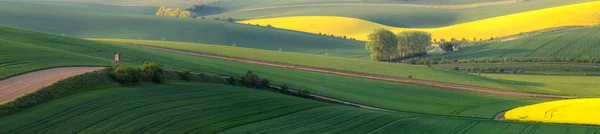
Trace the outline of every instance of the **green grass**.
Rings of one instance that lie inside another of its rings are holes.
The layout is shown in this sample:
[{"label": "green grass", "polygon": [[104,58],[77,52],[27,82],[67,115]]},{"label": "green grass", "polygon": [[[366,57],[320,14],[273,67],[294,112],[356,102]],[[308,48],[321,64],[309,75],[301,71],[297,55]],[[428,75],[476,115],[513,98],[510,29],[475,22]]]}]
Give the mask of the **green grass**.
[{"label": "green grass", "polygon": [[[9,70],[4,67],[0,67],[0,74],[20,73],[28,71],[56,66],[79,65],[111,65],[111,60],[114,52],[121,52],[123,65],[138,66],[145,62],[151,61],[172,70],[190,69],[196,72],[203,72],[209,74],[241,76],[248,71],[252,71],[278,85],[287,85],[296,89],[305,89],[317,94],[352,102],[390,109],[403,111],[447,115],[484,118],[490,118],[498,112],[518,106],[536,103],[547,100],[526,98],[486,95],[435,88],[355,78],[301,71],[274,67],[243,63],[169,52],[149,49],[135,46],[119,45],[59,36],[8,28],[0,28],[3,31],[14,31],[10,39],[16,42],[24,42],[31,45],[61,50],[54,58],[45,58],[43,54],[30,53],[26,51],[15,53],[12,49],[0,49],[0,57],[13,57],[6,60],[26,62],[29,68],[20,67]],[[45,49],[36,50],[32,52],[44,53]],[[48,62],[37,62],[37,59],[44,59]],[[87,62],[97,58],[98,62]],[[81,60],[64,60],[73,58]],[[440,71],[448,74],[453,72]],[[4,75],[0,78],[4,78],[10,75]],[[0,45],[0,47],[5,48],[6,45]],[[8,34],[0,37],[9,37]],[[410,68],[420,69],[415,66]]]},{"label": "green grass", "polygon": [[449,70],[441,69],[428,68],[424,66],[419,66],[403,64],[388,63],[356,59],[344,58],[328,56],[313,55],[294,53],[272,51],[224,46],[200,44],[188,43],[155,41],[135,40],[105,39],[96,39],[100,41],[126,42],[164,47],[219,54],[240,57],[287,63],[304,65],[350,71],[402,77],[407,77],[411,75],[416,79],[420,79],[438,81],[478,86],[521,91],[528,91],[524,90],[515,89],[513,85],[521,83],[513,81],[500,80],[453,72]]},{"label": "green grass", "polygon": [[580,76],[553,76],[531,75],[517,75],[495,74],[483,74],[482,76],[498,79],[502,79],[535,83],[534,85],[519,85],[518,88],[526,88],[530,89],[532,88],[540,91],[545,91],[549,93],[572,94],[572,95],[581,96],[592,97],[600,95],[600,91],[598,91],[598,87],[600,87],[600,77]]},{"label": "green grass", "polygon": [[457,51],[453,52],[436,55],[430,55],[429,58],[436,59],[444,58],[447,59],[465,59],[488,58],[502,58],[506,57],[519,58],[569,58],[573,59],[586,58],[600,58],[600,46],[598,45],[600,42],[600,27],[589,27],[585,28],[578,28],[553,32],[548,32],[544,34],[539,34],[510,41],[489,43],[470,47]]},{"label": "green grass", "polygon": [[[279,50],[291,52],[297,52],[313,54],[322,54],[327,53],[333,56],[356,57],[365,57],[369,54],[364,49],[364,42],[338,38],[271,28],[238,24],[221,21],[217,21],[210,19],[189,19],[165,17],[159,17],[152,14],[124,14],[118,13],[83,7],[74,7],[69,5],[28,3],[10,2],[0,2],[0,18],[11,18],[0,20],[0,25],[22,28],[68,36],[85,38],[89,37],[104,38],[141,39],[178,41],[187,42],[197,42],[230,46],[235,45],[239,47],[245,47],[272,50]],[[96,7],[105,10],[112,10],[112,8]]]},{"label": "green grass", "polygon": [[340,106],[253,89],[213,84],[187,83],[157,85],[117,88],[100,90],[68,97],[53,101],[14,115],[0,117],[1,133],[132,133],[280,133],[366,133],[370,132],[381,133],[511,133],[524,132],[546,134],[551,133],[580,132],[593,131],[599,128],[588,126],[554,125],[501,122],[491,120],[430,115],[399,112],[380,112],[345,106]]},{"label": "green grass", "polygon": [[520,70],[522,69],[525,71],[521,74],[546,75],[572,76],[596,76],[600,75],[600,66],[593,64],[566,63],[504,63],[473,63],[469,64],[443,64],[433,65],[434,68],[438,68],[447,70],[451,70],[455,67],[459,67],[460,72],[468,73],[469,69],[475,69],[476,74],[482,69],[504,69],[506,74],[510,74],[514,71],[518,71],[516,72],[521,75]]}]

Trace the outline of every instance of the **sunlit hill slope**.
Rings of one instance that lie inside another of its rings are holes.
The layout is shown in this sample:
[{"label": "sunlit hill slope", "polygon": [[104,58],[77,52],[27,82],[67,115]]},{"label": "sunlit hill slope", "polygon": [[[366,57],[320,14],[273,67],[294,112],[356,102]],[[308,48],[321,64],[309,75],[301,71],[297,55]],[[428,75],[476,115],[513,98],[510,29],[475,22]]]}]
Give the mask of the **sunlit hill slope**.
[{"label": "sunlit hill slope", "polygon": [[338,36],[346,36],[350,38],[355,38],[359,40],[366,40],[368,33],[378,28],[383,28],[398,32],[408,30],[418,30],[431,32],[434,38],[439,39],[443,38],[448,40],[452,38],[460,39],[465,38],[471,40],[474,38],[481,39],[489,39],[492,37],[499,37],[556,27],[569,26],[588,26],[600,24],[600,1],[563,6],[525,12],[503,16],[491,18],[460,24],[437,28],[400,28],[387,26],[372,22],[354,18],[331,16],[301,16],[274,18],[260,19],[241,21],[239,23],[251,24],[270,25],[277,28],[287,29],[312,33],[319,33]]}]

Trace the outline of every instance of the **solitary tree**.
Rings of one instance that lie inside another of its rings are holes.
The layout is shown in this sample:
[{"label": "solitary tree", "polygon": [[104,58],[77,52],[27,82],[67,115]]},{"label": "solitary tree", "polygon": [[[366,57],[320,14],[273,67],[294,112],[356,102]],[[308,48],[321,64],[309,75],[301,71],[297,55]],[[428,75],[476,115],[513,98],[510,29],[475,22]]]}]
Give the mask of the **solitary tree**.
[{"label": "solitary tree", "polygon": [[365,47],[367,51],[371,52],[371,59],[379,61],[391,60],[393,56],[396,52],[398,44],[398,39],[394,33],[388,30],[384,29],[377,29],[368,35],[368,40]]}]

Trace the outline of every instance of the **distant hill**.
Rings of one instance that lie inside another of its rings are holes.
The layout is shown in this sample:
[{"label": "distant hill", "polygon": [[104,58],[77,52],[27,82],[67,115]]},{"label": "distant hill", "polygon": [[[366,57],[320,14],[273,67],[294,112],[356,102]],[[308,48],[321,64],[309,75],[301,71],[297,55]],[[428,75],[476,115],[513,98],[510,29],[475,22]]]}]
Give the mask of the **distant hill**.
[{"label": "distant hill", "polygon": [[86,38],[92,37],[97,38],[111,38],[157,40],[205,43],[231,46],[244,47],[272,50],[279,50],[289,52],[298,52],[314,54],[318,54],[327,53],[333,56],[339,55],[349,57],[363,57],[368,55],[364,48],[364,43],[360,41],[318,35],[272,28],[268,28],[264,26],[256,26],[244,25],[210,19],[186,19],[166,17],[160,17],[152,15],[136,14],[117,14],[71,7],[45,4],[31,4],[7,2],[0,2],[0,17],[9,19],[0,19],[0,25],[23,28],[63,35]]},{"label": "distant hill", "polygon": [[237,20],[250,19],[279,17],[294,16],[337,16],[357,18],[375,22],[386,25],[398,27],[411,28],[429,28],[446,26],[499,16],[533,10],[578,3],[594,1],[595,0],[530,0],[526,1],[520,0],[117,0],[119,1],[111,0],[8,0],[11,1],[33,1],[37,2],[42,1],[66,1],[127,6],[153,6],[157,8],[161,6],[183,8],[188,8],[195,4],[206,4],[203,8],[197,12],[198,15],[210,18],[233,18]]},{"label": "distant hill", "polygon": [[464,59],[487,58],[501,58],[505,57],[526,58],[540,58],[544,57],[559,58],[600,58],[600,27],[591,27],[587,28],[579,28],[568,30],[552,32],[548,32],[514,40],[484,44],[466,48],[455,52],[451,52],[438,55],[431,55],[430,58],[438,59],[442,57],[446,59]]}]

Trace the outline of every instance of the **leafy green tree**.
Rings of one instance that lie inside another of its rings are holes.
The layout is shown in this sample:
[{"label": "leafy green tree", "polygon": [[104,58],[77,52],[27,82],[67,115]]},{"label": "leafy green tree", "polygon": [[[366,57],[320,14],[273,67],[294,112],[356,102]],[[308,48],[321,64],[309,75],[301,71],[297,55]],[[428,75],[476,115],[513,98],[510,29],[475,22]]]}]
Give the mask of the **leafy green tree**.
[{"label": "leafy green tree", "polygon": [[139,71],[131,67],[127,67],[122,65],[117,65],[113,71],[112,74],[113,79],[122,84],[133,84],[138,82],[139,81],[138,77],[139,77]]},{"label": "leafy green tree", "polygon": [[259,76],[255,74],[250,71],[248,71],[246,75],[241,77],[241,81],[245,86],[253,88],[261,88],[265,86],[263,82]]},{"label": "leafy green tree", "polygon": [[156,83],[160,83],[164,82],[164,76],[163,69],[161,68],[153,62],[150,62],[143,65],[142,65],[141,69],[142,79],[146,81],[151,81]]},{"label": "leafy green tree", "polygon": [[392,31],[384,29],[377,29],[368,35],[368,40],[365,47],[370,53],[371,51],[371,59],[379,61],[389,61],[393,58],[396,53],[398,45],[398,39],[397,37]]},{"label": "leafy green tree", "polygon": [[407,57],[411,57],[418,54],[422,54],[427,52],[426,48],[431,45],[431,42],[432,38],[430,33],[421,31],[405,31],[397,34],[398,42],[398,56],[401,58]]}]

